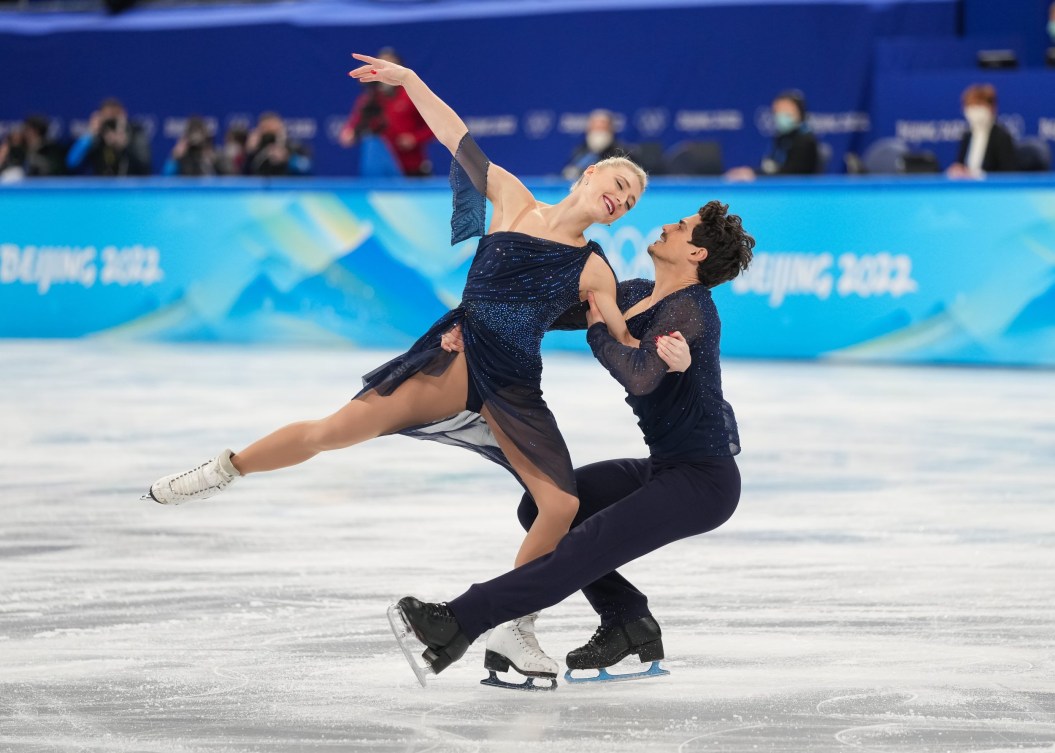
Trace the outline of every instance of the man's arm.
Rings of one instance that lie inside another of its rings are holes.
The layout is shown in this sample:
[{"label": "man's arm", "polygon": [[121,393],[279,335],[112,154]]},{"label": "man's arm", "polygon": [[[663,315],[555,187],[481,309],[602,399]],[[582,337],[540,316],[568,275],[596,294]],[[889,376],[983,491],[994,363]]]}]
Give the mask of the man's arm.
[{"label": "man's arm", "polygon": [[[587,315],[590,325],[587,338],[595,357],[630,394],[639,396],[651,393],[658,387],[671,369],[658,352],[658,339],[678,330],[682,331],[686,344],[690,345],[699,337],[700,317],[692,315],[693,302],[673,301],[665,305],[665,310],[656,319],[637,347],[630,347],[615,340],[605,326],[599,310],[594,304]],[[674,358],[677,354],[676,347],[669,351]]]}]

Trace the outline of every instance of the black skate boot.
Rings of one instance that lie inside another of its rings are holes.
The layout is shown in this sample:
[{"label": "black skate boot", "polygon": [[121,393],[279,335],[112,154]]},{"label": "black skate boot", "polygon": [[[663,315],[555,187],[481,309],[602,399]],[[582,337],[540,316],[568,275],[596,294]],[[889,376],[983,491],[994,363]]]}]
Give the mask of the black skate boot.
[{"label": "black skate boot", "polygon": [[[584,646],[569,652],[566,658],[568,668],[564,679],[569,682],[606,681],[626,680],[668,675],[669,671],[661,669],[659,663],[664,657],[661,628],[651,615],[623,625],[601,626]],[[616,664],[631,654],[636,654],[641,662],[653,662],[647,671],[614,675],[607,672],[607,668]],[[598,675],[586,677],[573,677],[571,672],[577,669],[598,669]]]},{"label": "black skate boot", "polygon": [[[407,659],[423,687],[427,673],[438,674],[464,655],[470,643],[464,635],[453,613],[445,604],[425,603],[408,596],[388,608],[389,623]],[[406,641],[411,633],[427,648],[421,655],[426,664],[422,666],[415,661]]]}]

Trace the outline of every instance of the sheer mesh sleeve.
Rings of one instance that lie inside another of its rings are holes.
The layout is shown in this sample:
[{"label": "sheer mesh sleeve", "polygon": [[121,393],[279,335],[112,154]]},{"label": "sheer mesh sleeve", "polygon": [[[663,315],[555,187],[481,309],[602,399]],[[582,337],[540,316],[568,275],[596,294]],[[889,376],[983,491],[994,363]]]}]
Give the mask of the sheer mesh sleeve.
[{"label": "sheer mesh sleeve", "polygon": [[454,245],[471,237],[484,235],[485,229],[487,172],[490,163],[470,134],[466,133],[462,139],[451,163],[450,176],[450,183],[453,193],[453,209],[451,222],[452,232],[451,244]]},{"label": "sheer mesh sleeve", "polygon": [[653,319],[648,330],[642,334],[638,349],[623,345],[614,339],[603,324],[597,324],[589,328],[587,338],[595,356],[620,384],[632,395],[645,395],[655,390],[668,372],[668,365],[657,355],[655,337],[680,330],[691,348],[703,334],[702,314],[695,302],[687,298],[680,298],[660,304],[662,308]]}]

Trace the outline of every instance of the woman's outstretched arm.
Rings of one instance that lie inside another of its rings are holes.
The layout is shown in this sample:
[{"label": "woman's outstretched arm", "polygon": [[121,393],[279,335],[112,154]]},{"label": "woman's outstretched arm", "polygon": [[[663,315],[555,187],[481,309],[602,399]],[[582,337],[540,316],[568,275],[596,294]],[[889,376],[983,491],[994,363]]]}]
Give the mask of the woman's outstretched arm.
[{"label": "woman's outstretched arm", "polygon": [[350,76],[364,83],[379,82],[395,86],[402,86],[410,97],[418,111],[436,137],[452,154],[456,153],[462,138],[468,131],[467,126],[453,109],[437,96],[420,78],[413,70],[400,65],[359,53],[353,53],[352,57],[366,64],[350,72]]},{"label": "woman's outstretched arm", "polygon": [[[364,83],[379,82],[404,88],[421,115],[436,137],[453,155],[457,155],[462,140],[468,132],[467,126],[457,113],[430,89],[413,70],[400,65],[359,53],[353,53],[353,57],[365,64],[349,72],[350,76]],[[523,206],[534,202],[533,196],[514,175],[496,165],[491,164],[487,172],[486,196],[495,206],[499,218],[503,210],[509,211],[509,217],[515,217]]]}]

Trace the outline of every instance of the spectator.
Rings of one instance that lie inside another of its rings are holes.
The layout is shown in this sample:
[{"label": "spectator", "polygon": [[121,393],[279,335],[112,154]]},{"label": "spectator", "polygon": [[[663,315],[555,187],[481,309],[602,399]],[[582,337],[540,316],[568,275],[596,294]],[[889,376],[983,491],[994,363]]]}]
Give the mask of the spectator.
[{"label": "spectator", "polygon": [[[352,111],[339,136],[342,146],[349,147],[362,142],[365,136],[376,136],[380,138],[394,157],[400,172],[407,176],[426,176],[431,174],[431,165],[426,153],[427,143],[435,137],[403,88],[381,83],[368,83],[363,85],[365,90],[355,101]],[[383,48],[376,57],[402,66],[402,59],[393,48]]]},{"label": "spectator", "polygon": [[125,108],[119,100],[111,98],[104,101],[98,110],[92,114],[87,131],[74,144],[67,156],[67,166],[71,171],[103,176],[148,175],[151,171],[150,150],[148,141],[143,130],[139,125],[129,122]]},{"label": "spectator", "polygon": [[947,176],[954,178],[982,178],[989,172],[1007,172],[1017,170],[1017,157],[1012,135],[996,121],[997,107],[997,94],[993,85],[970,85],[962,94],[963,115],[969,127],[962,137],[956,162],[947,169]]},{"label": "spectator", "polygon": [[50,124],[46,116],[34,115],[28,117],[0,142],[0,173],[4,180],[15,180],[26,177],[61,175],[65,170],[66,149],[60,144],[48,136]]},{"label": "spectator", "polygon": [[614,119],[612,113],[606,110],[598,109],[590,113],[583,141],[572,154],[568,164],[562,170],[562,176],[568,180],[577,180],[586,168],[604,159],[616,156],[625,156],[629,150],[616,139]]},{"label": "spectator", "polygon": [[278,114],[273,112],[266,112],[260,115],[257,125],[247,136],[246,147],[245,170],[247,174],[262,176],[304,175],[310,172],[311,161],[306,148],[298,142],[289,139],[284,122]]},{"label": "spectator", "polygon": [[193,116],[187,119],[183,134],[176,143],[164,167],[164,175],[195,176],[219,175],[219,156],[214,147],[212,136],[206,123],[201,117]]},{"label": "spectator", "polygon": [[727,171],[726,177],[732,180],[754,180],[759,172],[763,175],[811,175],[817,172],[819,164],[819,150],[818,143],[807,122],[807,109],[804,96],[799,90],[787,90],[777,95],[771,104],[775,134],[771,152],[763,159],[758,172],[750,167],[738,167]]},{"label": "spectator", "polygon": [[248,129],[243,125],[236,123],[229,125],[224,137],[222,152],[218,159],[218,171],[225,175],[241,175],[245,173],[246,153],[246,145],[249,133]]}]

